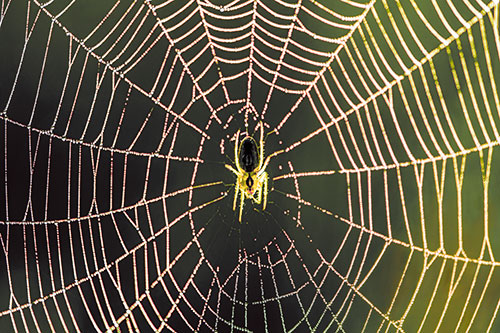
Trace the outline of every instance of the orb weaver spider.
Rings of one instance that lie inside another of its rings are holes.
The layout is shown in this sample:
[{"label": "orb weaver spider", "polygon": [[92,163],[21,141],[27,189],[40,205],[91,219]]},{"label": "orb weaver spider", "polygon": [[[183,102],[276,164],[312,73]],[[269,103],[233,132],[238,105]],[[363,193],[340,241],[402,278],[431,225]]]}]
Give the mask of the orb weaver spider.
[{"label": "orb weaver spider", "polygon": [[236,211],[238,195],[240,195],[239,220],[240,224],[245,199],[251,199],[258,205],[262,203],[262,209],[265,210],[267,202],[268,188],[268,173],[265,171],[270,159],[274,154],[269,155],[264,161],[264,126],[260,122],[260,137],[258,146],[253,137],[247,135],[239,144],[240,129],[236,134],[236,139],[234,152],[235,156],[235,163],[236,169],[227,164],[224,166],[237,176],[235,187],[235,192],[233,204],[233,211]]}]

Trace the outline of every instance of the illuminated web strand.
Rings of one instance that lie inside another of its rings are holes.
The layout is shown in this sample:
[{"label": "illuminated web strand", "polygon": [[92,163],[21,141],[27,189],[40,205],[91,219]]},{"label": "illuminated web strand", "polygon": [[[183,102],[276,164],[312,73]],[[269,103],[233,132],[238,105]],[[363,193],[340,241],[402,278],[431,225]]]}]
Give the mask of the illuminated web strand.
[{"label": "illuminated web strand", "polygon": [[[373,93],[370,98],[358,105],[356,107],[346,111],[343,116],[333,119],[317,130],[304,138],[300,141],[288,147],[286,150],[293,149],[323,131],[327,131],[328,128],[334,125],[340,120],[347,119],[346,117],[355,112],[362,107],[373,101],[374,103],[378,96],[382,96],[385,92],[390,90],[394,85],[398,84],[405,77],[399,77],[398,79],[391,82],[390,86],[382,88],[379,92]],[[448,156],[464,155],[468,152],[481,150],[487,147],[499,145],[497,141],[491,143],[479,144],[472,150],[466,150],[465,148],[461,151],[450,154]],[[430,52],[429,58],[425,57],[419,62],[419,66],[413,66],[410,71],[410,73],[415,69],[420,68],[424,64],[435,54],[442,50],[443,46],[439,46],[438,48]],[[439,158],[429,155],[431,156],[423,161],[430,161],[443,158],[448,155],[443,155]],[[473,17],[468,25],[472,26],[480,20],[476,17]],[[469,31],[464,28],[458,30],[457,37],[461,36],[464,32]],[[394,165],[399,165],[407,162],[396,162],[396,160]],[[451,35],[448,39],[450,42],[454,40]],[[414,160],[411,164],[418,162]],[[384,165],[388,166],[385,162]],[[471,126],[469,121],[469,126]],[[358,168],[353,169],[357,170]]]},{"label": "illuminated web strand", "polygon": [[[79,44],[85,49],[87,53],[91,55],[108,68],[114,73],[128,84],[141,93],[146,96],[150,96],[150,93],[146,91],[131,81],[126,77],[122,77],[123,75],[115,69],[99,55],[87,46],[69,31],[58,21],[56,16],[52,15],[45,7],[41,7],[41,10],[48,16],[73,40]],[[181,117],[171,110],[167,108],[161,103],[159,99],[151,96],[151,99],[162,108],[177,119],[179,119],[187,125],[191,127],[202,134],[202,135],[206,135],[194,125],[186,121]],[[32,27],[34,27],[34,23]]]},{"label": "illuminated web strand", "polygon": [[[204,48],[204,49],[191,59],[187,61],[182,57],[182,53],[194,45],[201,40],[204,36],[200,35],[201,36],[190,43],[190,44],[182,49],[176,49],[177,55],[180,59],[189,76],[190,76],[195,87],[199,94],[205,102],[209,108],[211,113],[220,124],[221,122],[210,103],[206,97],[207,92],[203,92],[198,83],[198,78],[193,74],[189,68],[191,63],[195,62],[200,55],[203,54],[206,49],[210,45],[210,39],[209,35],[207,35],[209,42]],[[182,21],[172,27],[168,28],[164,25],[167,20],[165,19],[161,21],[158,17],[157,20],[158,24],[161,28],[170,45],[175,45],[175,43],[180,41],[174,41],[171,37],[169,33],[177,28],[181,24],[191,18],[198,10],[193,10],[190,14],[185,17]],[[219,72],[219,80],[216,84],[221,82],[227,99],[228,95],[224,84]],[[150,9],[155,17],[157,17],[157,15],[154,7],[148,2],[149,9]],[[200,12],[202,22],[205,22],[204,17]],[[214,62],[213,60],[207,68],[211,67]],[[184,8],[193,2],[191,1],[186,4]],[[182,11],[180,10],[172,15],[176,15]],[[184,34],[183,38],[187,37],[190,34]],[[205,30],[208,34],[208,31],[205,25]],[[215,54],[212,48],[213,56]],[[199,74],[203,76],[203,73]]]},{"label": "illuminated web strand", "polygon": [[[1,312],[0,315],[8,314],[25,309],[42,302],[57,295],[65,292],[74,287],[78,287],[80,284],[84,283],[101,274],[108,271],[111,267],[116,266],[123,260],[130,255],[138,251],[142,248],[147,245],[148,242],[162,234],[170,227],[177,223],[188,215],[188,212],[187,212],[179,216],[170,223],[170,225],[163,228],[158,231],[143,242],[131,249],[127,249],[127,251],[117,259],[94,272],[89,274],[88,276],[66,286],[62,289],[55,291],[50,294],[24,305]],[[187,248],[184,248],[170,263],[170,267],[174,266],[176,262],[180,259]],[[221,199],[222,197],[207,204],[204,204],[200,206],[194,207],[189,212],[193,212]],[[164,275],[168,272],[165,270]]]},{"label": "illuminated web strand", "polygon": [[[278,131],[285,124],[287,120],[292,114],[301,102],[305,97],[307,92],[312,88],[334,60],[345,44],[345,43],[337,47],[335,51],[331,55],[328,61],[324,65],[318,73],[314,79],[293,106],[290,111],[283,119],[276,128]],[[347,40],[353,35],[356,30],[368,13],[369,11],[375,3],[375,1],[372,1],[368,4],[367,4],[359,18],[352,27],[350,31],[346,34],[345,39]]]}]

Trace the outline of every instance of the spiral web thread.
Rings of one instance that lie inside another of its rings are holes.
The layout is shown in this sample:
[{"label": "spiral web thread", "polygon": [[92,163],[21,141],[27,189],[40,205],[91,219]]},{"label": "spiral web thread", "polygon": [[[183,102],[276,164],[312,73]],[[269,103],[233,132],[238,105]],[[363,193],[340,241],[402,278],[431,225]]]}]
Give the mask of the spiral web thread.
[{"label": "spiral web thread", "polygon": [[[74,330],[252,331],[261,324],[264,330],[370,331],[493,330],[498,327],[499,283],[497,189],[500,101],[498,93],[500,51],[498,1],[377,0],[364,3],[356,1],[175,1],[125,1],[106,5],[81,1],[1,1],[0,29],[2,49],[12,46],[2,68],[1,104],[2,110],[4,188],[0,231],[2,295],[0,320],[16,331]],[[199,171],[214,157],[205,152],[213,142],[223,152],[231,152],[236,123],[241,118],[248,131],[261,119],[283,146],[273,157],[281,162],[278,172],[270,172],[274,186],[269,196],[296,207],[294,211],[274,207],[307,241],[302,244],[285,228],[257,254],[239,249],[238,261],[229,274],[223,276],[201,242],[210,225],[202,223],[202,212],[232,199],[232,187],[224,187],[222,176],[201,182]],[[315,180],[335,179],[344,185],[342,213],[326,198],[316,199],[303,185]],[[312,164],[299,164],[293,154],[302,148],[315,151],[317,139],[325,140],[327,149],[320,154],[334,166],[323,170]],[[315,215],[345,233],[327,247],[308,232]],[[283,133],[302,113],[316,123],[291,141]],[[72,21],[91,5],[96,7],[83,29]],[[292,104],[277,119],[273,101],[281,96]],[[179,149],[188,135],[197,141],[190,151]],[[183,203],[177,211],[168,204],[177,199]],[[179,167],[189,170],[186,177],[178,177]],[[30,74],[35,84],[26,83]]]}]

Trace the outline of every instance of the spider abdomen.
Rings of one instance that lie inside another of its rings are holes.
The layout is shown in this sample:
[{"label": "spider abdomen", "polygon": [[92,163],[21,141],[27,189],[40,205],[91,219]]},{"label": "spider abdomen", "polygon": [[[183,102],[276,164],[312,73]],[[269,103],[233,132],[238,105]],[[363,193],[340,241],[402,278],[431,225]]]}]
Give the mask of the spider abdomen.
[{"label": "spider abdomen", "polygon": [[255,142],[252,138],[248,137],[249,138],[244,139],[240,146],[239,157],[241,167],[247,172],[251,172],[257,168],[259,162],[258,159],[258,155],[257,146]]}]

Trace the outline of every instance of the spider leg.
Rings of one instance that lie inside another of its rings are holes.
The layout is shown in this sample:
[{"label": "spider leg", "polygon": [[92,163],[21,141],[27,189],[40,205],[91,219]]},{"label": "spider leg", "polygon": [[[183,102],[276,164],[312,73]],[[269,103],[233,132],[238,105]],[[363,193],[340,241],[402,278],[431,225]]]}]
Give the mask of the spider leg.
[{"label": "spider leg", "polygon": [[268,176],[266,172],[264,172],[263,175],[263,190],[264,194],[263,205],[263,210],[267,209],[266,208],[267,201],[268,187]]},{"label": "spider leg", "polygon": [[262,186],[258,186],[260,187],[257,190],[257,198],[254,197],[254,201],[256,204],[260,204],[262,199]]},{"label": "spider leg", "polygon": [[239,183],[237,180],[236,185],[234,198],[233,205],[233,211],[237,210],[236,209],[236,205],[238,196],[240,189]]},{"label": "spider leg", "polygon": [[239,221],[241,224],[241,219],[242,213],[244,202],[245,195],[243,191],[245,190],[241,189],[239,190],[243,193],[240,194],[241,197],[240,202]]},{"label": "spider leg", "polygon": [[241,170],[241,168],[240,164],[238,151],[239,147],[239,141],[240,131],[239,128],[236,134],[236,139],[234,148],[235,158],[235,162],[236,168],[237,170]]},{"label": "spider leg", "polygon": [[[239,191],[240,187],[238,180],[237,180],[236,182],[234,199],[233,204],[233,211],[237,210],[236,209],[236,204]],[[239,175],[239,173],[231,166],[226,164],[225,167],[236,175],[238,179]]]},{"label": "spider leg", "polygon": [[239,175],[238,171],[237,171],[231,166],[227,164],[225,164],[225,167],[232,172],[238,176]]},{"label": "spider leg", "polygon": [[268,165],[271,158],[284,152],[286,151],[283,149],[280,150],[276,151],[268,156],[267,157],[264,162],[260,170],[257,174],[259,176],[260,176],[264,173],[267,166]]},{"label": "spider leg", "polygon": [[260,137],[259,144],[260,148],[259,161],[258,169],[260,170],[262,167],[264,160],[264,136],[263,138],[264,131],[264,127],[262,122],[260,122]]}]

